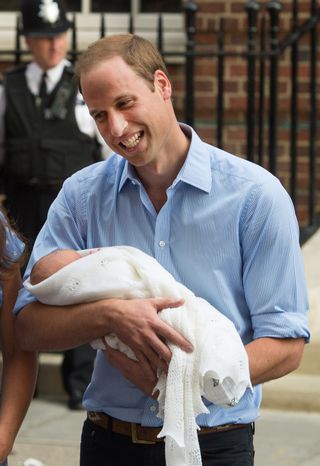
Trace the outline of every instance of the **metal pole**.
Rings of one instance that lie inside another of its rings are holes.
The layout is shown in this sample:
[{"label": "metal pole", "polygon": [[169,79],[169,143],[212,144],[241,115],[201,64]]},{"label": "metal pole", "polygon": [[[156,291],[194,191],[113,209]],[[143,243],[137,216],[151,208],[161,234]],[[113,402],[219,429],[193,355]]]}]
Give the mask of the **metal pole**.
[{"label": "metal pole", "polygon": [[282,8],[280,2],[276,1],[270,1],[266,6],[270,15],[270,50],[271,54],[270,59],[270,85],[269,118],[269,170],[276,175],[277,167],[276,159],[277,155],[277,127],[278,105],[278,88],[277,84],[278,70],[278,43],[279,21],[279,15]]},{"label": "metal pole", "polygon": [[[316,143],[317,121],[317,99],[316,101],[317,85],[316,73],[317,67],[317,21],[314,21],[314,25],[310,33],[310,112],[309,116],[310,126],[310,134],[309,141],[310,139],[309,154],[309,183],[310,187],[309,196],[309,226],[315,225],[315,211],[316,189]],[[317,8],[316,1],[312,0],[311,5],[311,17],[317,19]]]},{"label": "metal pole", "polygon": [[19,65],[21,61],[21,48],[20,41],[21,21],[21,16],[19,13],[16,18],[16,25],[15,48],[15,66]]},{"label": "metal pole", "polygon": [[72,35],[71,54],[71,62],[74,63],[76,59],[77,55],[77,35],[76,16],[74,12],[73,16],[72,25]]},{"label": "metal pole", "polygon": [[158,26],[157,43],[157,47],[160,53],[164,52],[163,51],[163,20],[161,12],[158,17]]},{"label": "metal pole", "polygon": [[[290,194],[294,205],[296,204],[297,182],[297,121],[298,123],[297,114],[297,96],[298,88],[297,84],[298,68],[298,42],[297,40],[292,44],[291,53],[291,120],[290,143],[291,174],[290,183]],[[292,35],[296,33],[298,26],[298,9],[297,0],[294,0],[292,14]]]},{"label": "metal pole", "polygon": [[195,44],[194,40],[195,28],[195,22],[197,7],[195,3],[191,2],[187,2],[184,7],[185,11],[185,24],[187,39],[186,47],[185,88],[185,120],[187,124],[193,126],[194,118],[194,54]]},{"label": "metal pole", "polygon": [[223,148],[223,137],[224,115],[224,107],[223,103],[224,97],[224,63],[225,59],[224,52],[224,18],[220,18],[219,26],[218,39],[218,74],[217,81],[218,79],[217,94],[217,147]]},{"label": "metal pole", "polygon": [[255,55],[256,43],[255,39],[257,31],[257,22],[258,12],[260,8],[258,3],[254,0],[247,1],[246,7],[248,19],[248,39],[247,46],[248,44],[247,65],[247,119],[247,159],[254,162],[255,121],[255,64],[256,60]]},{"label": "metal pole", "polygon": [[100,20],[100,38],[101,38],[105,37],[106,33],[105,18],[105,17],[104,13],[101,13]]},{"label": "metal pole", "polygon": [[266,19],[263,15],[262,19],[260,35],[260,49],[259,72],[259,110],[258,123],[259,127],[258,132],[258,163],[263,167],[264,157],[264,121],[265,99],[265,64],[266,58],[265,53],[266,31]]}]

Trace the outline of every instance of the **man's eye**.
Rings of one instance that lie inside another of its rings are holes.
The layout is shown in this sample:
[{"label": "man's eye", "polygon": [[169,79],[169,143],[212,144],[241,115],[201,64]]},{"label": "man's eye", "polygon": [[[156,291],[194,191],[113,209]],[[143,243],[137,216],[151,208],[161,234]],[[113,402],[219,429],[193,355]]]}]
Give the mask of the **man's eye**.
[{"label": "man's eye", "polygon": [[118,104],[119,108],[124,108],[128,107],[132,105],[132,100],[123,100],[125,101],[120,101]]},{"label": "man's eye", "polygon": [[101,122],[103,120],[104,116],[104,112],[101,112],[94,114],[93,117],[96,122]]}]

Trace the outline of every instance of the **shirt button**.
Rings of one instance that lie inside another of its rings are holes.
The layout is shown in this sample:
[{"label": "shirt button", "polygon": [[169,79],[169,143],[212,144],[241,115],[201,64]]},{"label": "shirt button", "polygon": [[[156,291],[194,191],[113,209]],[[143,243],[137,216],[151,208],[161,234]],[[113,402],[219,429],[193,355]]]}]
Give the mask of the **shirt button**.
[{"label": "shirt button", "polygon": [[136,185],[136,181],[135,180],[131,180],[132,185]]},{"label": "shirt button", "polygon": [[165,241],[161,240],[160,242],[159,240],[159,245],[162,249],[166,244]]},{"label": "shirt button", "polygon": [[154,405],[153,404],[150,408],[151,413],[152,412],[155,412],[157,409],[158,408]]}]

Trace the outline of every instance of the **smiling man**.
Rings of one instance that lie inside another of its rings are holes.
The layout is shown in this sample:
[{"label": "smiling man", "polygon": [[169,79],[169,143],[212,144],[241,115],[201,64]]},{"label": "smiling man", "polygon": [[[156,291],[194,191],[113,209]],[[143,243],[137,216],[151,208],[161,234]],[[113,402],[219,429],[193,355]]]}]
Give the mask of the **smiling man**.
[{"label": "smiling man", "polygon": [[[233,322],[245,346],[248,356],[253,392],[248,389],[238,404],[226,409],[204,400],[209,413],[197,415],[201,459],[190,456],[168,466],[196,465],[213,466],[250,466],[254,464],[253,424],[259,413],[262,383],[285,375],[298,367],[305,343],[309,338],[306,291],[296,218],[290,198],[277,179],[261,167],[202,142],[192,127],[177,122],[172,103],[172,90],[164,62],[151,43],[138,36],[126,34],[107,37],[92,44],[79,59],[76,72],[84,99],[104,139],[115,152],[108,161],[83,169],[67,180],[50,210],[47,221],[37,240],[28,268],[26,277],[36,261],[53,250],[61,248],[87,249],[96,247],[122,245],[134,246],[151,255],[181,283],[209,302]],[[16,306],[19,335],[25,349],[64,348],[87,342],[113,332],[134,351],[138,361],[132,361],[120,352],[111,349],[99,350],[91,382],[84,395],[84,406],[88,411],[81,439],[81,466],[165,466],[165,441],[156,437],[161,429],[156,396],[152,391],[157,379],[158,369],[165,370],[172,356],[165,341],[170,341],[188,352],[192,350],[189,341],[158,318],[158,312],[165,308],[180,306],[180,302],[173,299],[111,299],[67,307],[41,305],[24,289]]]}]

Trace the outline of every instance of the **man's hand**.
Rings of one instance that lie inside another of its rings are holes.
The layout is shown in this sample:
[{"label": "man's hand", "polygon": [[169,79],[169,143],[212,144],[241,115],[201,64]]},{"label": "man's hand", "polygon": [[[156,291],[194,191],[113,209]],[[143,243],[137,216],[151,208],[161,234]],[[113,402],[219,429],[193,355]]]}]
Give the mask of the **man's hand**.
[{"label": "man's hand", "polygon": [[157,376],[155,371],[151,370],[146,372],[142,367],[140,363],[129,358],[123,353],[117,350],[112,349],[111,347],[107,347],[104,353],[106,358],[110,364],[121,372],[124,377],[136,386],[147,395],[157,399],[158,394],[152,395],[155,386],[157,382]]},{"label": "man's hand", "polygon": [[113,311],[110,324],[114,333],[133,350],[145,376],[151,379],[158,369],[167,371],[167,367],[171,359],[171,351],[165,342],[170,342],[178,346],[184,351],[189,352],[193,350],[192,345],[178,332],[160,319],[157,312],[167,308],[174,308],[183,305],[183,300],[177,300],[166,298],[152,298],[148,299],[114,300],[113,305]]}]

